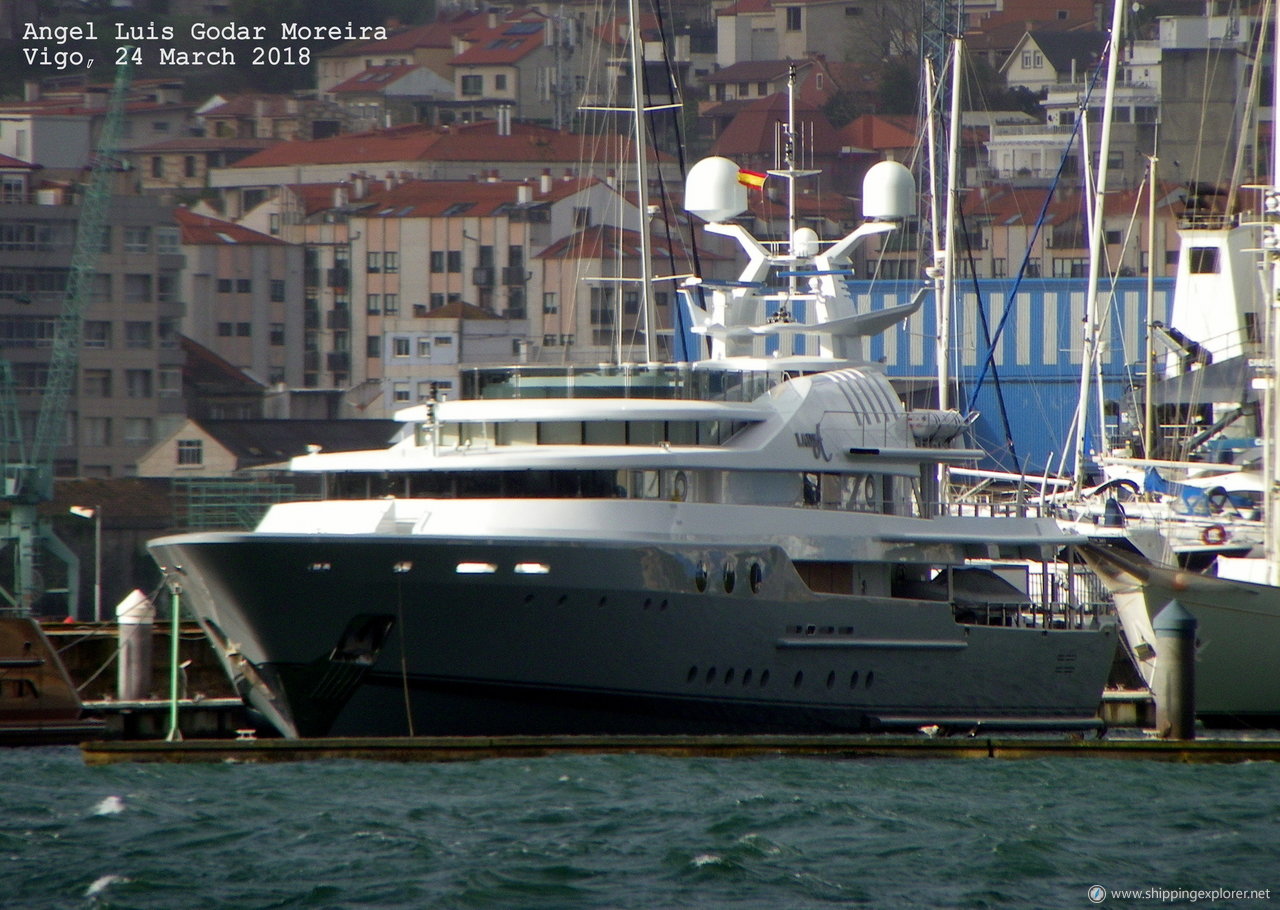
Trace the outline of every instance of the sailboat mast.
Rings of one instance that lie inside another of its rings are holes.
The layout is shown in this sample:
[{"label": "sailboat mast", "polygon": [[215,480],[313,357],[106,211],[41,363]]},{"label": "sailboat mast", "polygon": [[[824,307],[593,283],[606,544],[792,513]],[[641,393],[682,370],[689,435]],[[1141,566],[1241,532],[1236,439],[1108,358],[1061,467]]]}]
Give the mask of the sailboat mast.
[{"label": "sailboat mast", "polygon": [[[1262,242],[1270,287],[1267,316],[1269,355],[1269,376],[1264,391],[1265,412],[1264,453],[1267,480],[1265,495],[1265,534],[1264,541],[1267,580],[1270,585],[1280,585],[1280,450],[1280,396],[1276,387],[1277,366],[1280,362],[1280,226],[1273,208],[1280,207],[1280,137],[1273,136],[1270,187],[1264,193],[1263,216],[1269,223],[1264,224]],[[1280,14],[1273,14],[1274,38],[1272,55],[1273,61],[1280,57]],[[1280,96],[1280,67],[1272,65],[1273,82],[1272,91],[1273,105]]]},{"label": "sailboat mast", "polygon": [[656,307],[653,292],[653,275],[647,171],[647,122],[643,83],[644,51],[641,34],[638,0],[629,0],[630,34],[630,62],[634,118],[633,141],[636,157],[637,191],[637,205],[640,217],[640,282],[641,304],[644,322],[644,349],[646,362],[655,362]]},{"label": "sailboat mast", "polygon": [[[936,302],[938,318],[937,333],[938,409],[945,410],[950,409],[951,360],[950,356],[951,338],[951,318],[955,281],[955,246],[956,202],[958,183],[959,143],[961,128],[960,105],[963,43],[959,37],[953,40],[953,57],[946,190],[946,205],[942,294]],[[944,465],[939,469],[945,471]]]},{"label": "sailboat mast", "polygon": [[[1114,0],[1112,21],[1108,49],[1108,65],[1095,193],[1092,201],[1094,214],[1090,227],[1089,275],[1084,322],[1080,390],[1078,405],[1080,411],[1076,429],[1073,489],[1078,494],[1083,486],[1086,458],[1085,443],[1090,382],[1097,361],[1100,341],[1100,317],[1098,301],[1099,276],[1102,254],[1103,221],[1108,169],[1108,162],[1124,5],[1123,0]],[[1098,414],[1099,422],[1103,424],[1103,414]]]}]

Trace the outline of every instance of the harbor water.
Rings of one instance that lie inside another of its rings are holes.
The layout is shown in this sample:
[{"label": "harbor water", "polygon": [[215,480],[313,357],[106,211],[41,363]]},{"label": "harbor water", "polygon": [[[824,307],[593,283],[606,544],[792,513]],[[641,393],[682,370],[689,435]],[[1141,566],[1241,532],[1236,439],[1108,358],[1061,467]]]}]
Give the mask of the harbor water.
[{"label": "harbor water", "polygon": [[0,750],[0,906],[7,908],[668,908],[932,908],[1138,906],[1262,907],[1280,898],[1280,764],[1269,762],[1214,765],[1084,759],[682,759],[634,755],[578,755],[433,764],[326,761],[291,764],[131,764],[87,768],[76,749]]}]

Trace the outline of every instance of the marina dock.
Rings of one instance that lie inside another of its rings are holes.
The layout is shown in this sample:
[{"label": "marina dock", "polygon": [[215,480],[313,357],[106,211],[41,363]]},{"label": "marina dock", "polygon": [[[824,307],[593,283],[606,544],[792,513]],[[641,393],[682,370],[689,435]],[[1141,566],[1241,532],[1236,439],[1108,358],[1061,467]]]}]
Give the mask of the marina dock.
[{"label": "marina dock", "polygon": [[451,762],[503,758],[541,758],[570,754],[641,754],[668,757],[755,758],[785,756],[803,756],[834,759],[905,758],[1007,759],[1070,758],[1142,759],[1186,763],[1230,763],[1250,761],[1280,761],[1280,737],[1271,732],[1270,738],[1204,739],[1181,741],[1151,738],[949,737],[860,735],[649,736],[553,736],[441,737],[195,740],[180,742],[154,741],[106,741],[81,744],[85,764],[100,765],[134,762],[200,763],[205,762],[292,762],[347,759],[396,762]]}]

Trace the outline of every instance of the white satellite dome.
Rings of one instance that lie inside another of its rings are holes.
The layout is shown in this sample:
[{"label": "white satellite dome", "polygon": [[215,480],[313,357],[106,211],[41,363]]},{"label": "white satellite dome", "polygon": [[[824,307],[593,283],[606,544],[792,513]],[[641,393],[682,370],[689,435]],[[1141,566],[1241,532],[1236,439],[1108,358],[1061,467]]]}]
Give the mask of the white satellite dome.
[{"label": "white satellite dome", "polygon": [[685,200],[685,209],[709,222],[722,222],[739,214],[747,209],[747,191],[745,186],[738,181],[739,166],[725,157],[712,156],[698,161],[688,172],[686,177]]},{"label": "white satellite dome", "polygon": [[893,161],[883,161],[874,165],[865,175],[863,183],[863,217],[870,219],[903,219],[915,214],[915,192],[914,179],[910,171],[901,163]]}]

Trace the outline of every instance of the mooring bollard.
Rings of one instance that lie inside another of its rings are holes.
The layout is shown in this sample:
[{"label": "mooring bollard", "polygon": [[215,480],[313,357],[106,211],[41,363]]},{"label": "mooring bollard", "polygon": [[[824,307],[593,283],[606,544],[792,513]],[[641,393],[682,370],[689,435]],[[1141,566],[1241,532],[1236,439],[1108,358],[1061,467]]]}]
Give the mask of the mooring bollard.
[{"label": "mooring bollard", "polygon": [[1166,738],[1191,740],[1195,738],[1195,659],[1197,619],[1176,600],[1171,600],[1154,618],[1152,624],[1156,639],[1157,660],[1156,689],[1156,726],[1159,733]]},{"label": "mooring bollard", "polygon": [[147,699],[150,695],[153,667],[153,628],[156,610],[150,599],[140,591],[135,589],[115,608],[118,627],[118,669],[117,696],[120,701],[135,701]]}]

